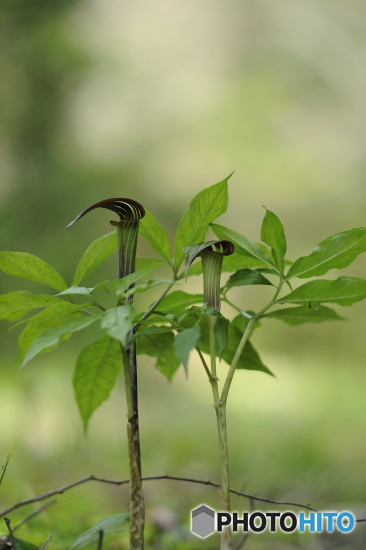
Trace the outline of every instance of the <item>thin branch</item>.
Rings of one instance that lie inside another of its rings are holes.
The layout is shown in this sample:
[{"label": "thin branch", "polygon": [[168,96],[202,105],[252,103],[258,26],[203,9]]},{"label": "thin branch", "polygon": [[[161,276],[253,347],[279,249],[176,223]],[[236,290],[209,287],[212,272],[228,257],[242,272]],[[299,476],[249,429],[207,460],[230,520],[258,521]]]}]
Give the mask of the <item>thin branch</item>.
[{"label": "thin branch", "polygon": [[214,380],[214,379],[209,369],[205,360],[199,347],[197,345],[196,348],[195,348],[200,358],[207,375],[211,384]]},{"label": "thin branch", "polygon": [[50,534],[47,539],[42,545],[39,550],[43,550],[51,539],[52,539],[53,533],[50,533]]},{"label": "thin branch", "polygon": [[[57,494],[62,494],[66,491],[72,488],[90,481],[94,481],[109,484],[120,486],[125,485],[129,483],[129,479],[123,480],[112,480],[101,478],[92,475],[69,484],[28,499],[21,500],[0,513],[0,518],[9,513],[25,505],[36,502],[39,502]],[[292,502],[268,499],[260,497],[232,489],[230,489],[230,492],[236,495],[262,502],[280,505],[294,506],[307,509],[316,512],[318,511],[308,504],[304,504]],[[176,476],[171,476],[166,474],[166,475],[143,477],[141,481],[169,480],[193,483],[220,488],[220,484],[207,480],[201,480]]]},{"label": "thin branch", "polygon": [[26,517],[22,522],[18,524],[13,528],[13,532],[20,528],[20,527],[28,521],[42,512],[57,502],[56,498],[33,512]]},{"label": "thin branch", "polygon": [[170,283],[167,286],[162,293],[152,305],[132,328],[133,332],[136,332],[139,328],[140,327],[142,322],[148,318],[151,314],[153,314],[155,309],[161,302],[168,293],[169,291],[174,285],[177,279],[174,277]]},{"label": "thin branch", "polygon": [[9,518],[5,517],[4,520],[6,524],[9,534],[10,537],[12,537],[12,533],[13,533],[11,526],[11,522]]},{"label": "thin branch", "polygon": [[98,550],[102,550],[103,546],[103,542],[104,532],[102,528],[99,532],[98,549]]},{"label": "thin branch", "polygon": [[[245,544],[248,539],[250,532],[248,532],[244,534],[244,535],[236,546],[234,550],[242,550]],[[254,502],[253,499],[250,499],[250,508],[252,514],[255,510]]]}]

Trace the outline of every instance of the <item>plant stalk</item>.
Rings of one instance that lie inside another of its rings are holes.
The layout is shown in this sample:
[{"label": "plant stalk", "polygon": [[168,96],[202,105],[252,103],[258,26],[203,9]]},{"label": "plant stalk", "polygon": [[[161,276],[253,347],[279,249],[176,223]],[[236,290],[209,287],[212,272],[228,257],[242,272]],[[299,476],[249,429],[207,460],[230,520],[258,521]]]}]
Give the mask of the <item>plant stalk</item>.
[{"label": "plant stalk", "polygon": [[[221,511],[226,512],[230,512],[230,493],[229,474],[228,451],[227,435],[226,414],[226,403],[222,403],[219,398],[218,381],[216,371],[216,349],[214,329],[217,318],[211,315],[206,315],[209,330],[211,369],[212,380],[210,378],[214,401],[214,406],[216,413],[219,445],[220,463],[220,487]],[[232,550],[232,539],[230,526],[223,528],[221,536],[221,550]]]},{"label": "plant stalk", "polygon": [[125,350],[122,349],[126,397],[128,414],[127,430],[129,457],[130,479],[130,550],[143,550],[144,542],[145,507],[141,475],[141,459],[138,416],[137,411],[137,377],[132,378],[131,368],[131,357],[137,357],[133,354],[131,349]]},{"label": "plant stalk", "polygon": [[[130,497],[129,501],[130,517],[130,550],[143,550],[144,546],[145,504],[141,476],[141,456],[139,426],[137,380],[137,368],[135,342],[128,350],[122,349],[126,398],[128,415],[127,429],[130,476]],[[113,223],[117,228],[119,254],[118,275],[119,279],[135,271],[135,263],[137,244],[139,225],[138,221],[122,221]],[[133,295],[132,295],[122,303],[133,303]]]}]

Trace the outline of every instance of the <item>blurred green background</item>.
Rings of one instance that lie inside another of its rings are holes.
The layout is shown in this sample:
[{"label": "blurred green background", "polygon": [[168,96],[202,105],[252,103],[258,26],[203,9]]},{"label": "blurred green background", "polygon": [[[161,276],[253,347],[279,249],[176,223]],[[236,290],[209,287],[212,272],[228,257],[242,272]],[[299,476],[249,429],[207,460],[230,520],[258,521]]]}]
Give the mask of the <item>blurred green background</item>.
[{"label": "blurred green background", "polygon": [[[30,252],[49,262],[70,281],[80,255],[91,241],[110,230],[108,213],[98,210],[67,232],[63,228],[88,204],[113,196],[130,197],[142,202],[159,220],[173,242],[176,225],[194,194],[236,170],[230,181],[230,206],[220,221],[258,242],[264,205],[275,212],[285,225],[290,259],[309,253],[312,247],[334,232],[365,225],[366,58],[366,4],[360,1],[234,0],[225,3],[214,0],[107,2],[72,0],[2,0],[0,7],[0,249]],[[350,510],[360,517],[366,517],[365,303],[339,310],[349,321],[293,328],[268,320],[253,338],[266,364],[276,373],[276,380],[260,373],[238,372],[230,397],[228,415],[232,486],[252,493],[286,500],[310,502],[321,510]],[[0,490],[0,508],[90,474],[118,479],[128,477],[123,389],[121,380],[110,398],[93,416],[88,436],[84,438],[71,384],[76,355],[94,335],[76,336],[53,353],[40,356],[19,376],[16,352],[17,329],[9,333],[5,321],[1,325],[0,420],[0,465],[11,451],[11,464]],[[141,431],[144,475],[166,473],[218,480],[216,429],[209,385],[195,356],[191,358],[188,381],[180,370],[170,385],[147,358],[140,358]],[[189,510],[203,502],[218,508],[218,496],[215,489],[163,481],[146,483],[149,549],[217,549],[217,537],[202,541],[189,535]],[[39,545],[52,530],[55,536],[48,548],[66,549],[74,537],[104,516],[128,510],[128,490],[89,484],[62,495],[57,504],[18,533]],[[257,535],[248,540],[244,548],[365,549],[365,526],[346,537]],[[257,308],[267,299],[257,287],[238,291],[236,297],[244,308]],[[42,292],[36,285],[0,274],[0,292],[24,288]],[[116,276],[116,257],[109,259],[89,280],[90,284]],[[366,262],[362,257],[343,273],[364,277]],[[106,548],[127,548],[127,537],[111,536]],[[234,497],[233,509],[248,509],[249,503]],[[154,255],[142,238],[139,255]],[[197,292],[201,281],[195,277],[186,288]],[[33,508],[13,513],[14,523]]]}]

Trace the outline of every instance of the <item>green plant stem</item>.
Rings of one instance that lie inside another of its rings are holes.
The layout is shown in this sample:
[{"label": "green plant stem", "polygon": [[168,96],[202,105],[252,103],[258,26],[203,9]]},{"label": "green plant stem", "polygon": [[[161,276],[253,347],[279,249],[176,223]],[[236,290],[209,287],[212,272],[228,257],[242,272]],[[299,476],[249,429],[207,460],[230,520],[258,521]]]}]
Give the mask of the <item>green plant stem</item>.
[{"label": "green plant stem", "polygon": [[128,414],[127,431],[129,455],[130,479],[130,550],[143,550],[144,546],[145,505],[142,487],[141,470],[141,459],[138,417],[136,403],[134,397],[134,393],[137,386],[134,388],[132,383],[130,366],[131,362],[131,349],[124,350],[121,347],[123,359],[125,386],[126,398]]},{"label": "green plant stem", "polygon": [[214,380],[209,369],[205,360],[199,347],[197,345],[196,348],[195,348],[200,358],[206,373],[208,377],[211,384]]},{"label": "green plant stem", "polygon": [[[229,475],[228,452],[227,436],[226,415],[226,403],[222,403],[219,398],[219,394],[216,369],[216,346],[214,329],[217,318],[211,315],[206,315],[209,331],[210,348],[211,370],[212,379],[211,383],[214,401],[214,406],[216,414],[218,434],[220,459],[220,489],[221,511],[230,512],[230,494]],[[221,536],[221,550],[232,550],[232,539],[230,527],[224,527]]]},{"label": "green plant stem", "polygon": [[174,277],[167,286],[162,293],[152,305],[139,320],[134,326],[133,329],[134,333],[137,331],[143,321],[147,319],[150,315],[154,313],[154,311],[177,281],[177,277]]},{"label": "green plant stem", "polygon": [[237,306],[227,298],[226,294],[225,293],[222,299],[222,300],[232,307],[242,315],[247,318],[251,319],[252,317],[253,316],[249,314]]},{"label": "green plant stem", "polygon": [[282,276],[281,276],[278,287],[271,301],[261,310],[255,315],[251,318],[242,337],[233,359],[221,394],[221,400],[223,404],[226,404],[230,387],[237,365],[246,343],[251,335],[253,328],[257,320],[259,320],[264,313],[274,305],[283,285],[284,281]]},{"label": "green plant stem", "polygon": [[[141,476],[141,457],[139,427],[138,404],[138,388],[137,369],[136,346],[134,342],[128,351],[122,351],[123,358],[128,419],[127,428],[128,438],[130,473],[130,546],[131,550],[143,550],[144,546],[144,537],[145,507]],[[175,283],[175,277],[155,302],[134,326],[129,333],[133,335],[141,325],[142,321],[148,318],[154,311],[157,306],[163,299]]]}]

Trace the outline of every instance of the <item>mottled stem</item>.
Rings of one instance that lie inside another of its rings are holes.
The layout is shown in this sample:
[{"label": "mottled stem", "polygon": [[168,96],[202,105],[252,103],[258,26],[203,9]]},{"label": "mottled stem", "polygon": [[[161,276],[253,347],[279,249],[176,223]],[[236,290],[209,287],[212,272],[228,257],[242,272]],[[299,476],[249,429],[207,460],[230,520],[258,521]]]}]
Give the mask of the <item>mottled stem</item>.
[{"label": "mottled stem", "polygon": [[[230,495],[229,472],[227,434],[226,417],[226,403],[222,403],[219,398],[218,386],[216,372],[216,350],[214,329],[217,318],[211,315],[206,315],[209,331],[210,347],[211,369],[212,380],[211,380],[214,402],[214,406],[216,413],[218,433],[220,461],[220,487],[221,511],[226,512],[230,512]],[[232,550],[232,539],[230,526],[223,528],[221,536],[221,550]]]},{"label": "mottled stem", "polygon": [[143,550],[144,542],[145,507],[141,475],[141,460],[138,415],[134,405],[137,395],[137,378],[134,382],[135,386],[134,388],[131,376],[130,364],[132,355],[130,350],[122,350],[128,415],[127,429],[130,473],[130,550]]}]

